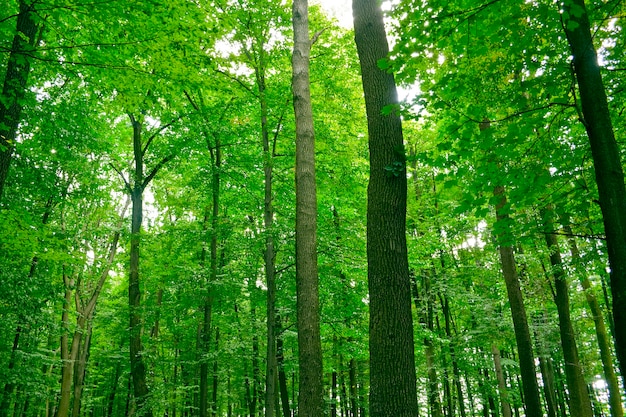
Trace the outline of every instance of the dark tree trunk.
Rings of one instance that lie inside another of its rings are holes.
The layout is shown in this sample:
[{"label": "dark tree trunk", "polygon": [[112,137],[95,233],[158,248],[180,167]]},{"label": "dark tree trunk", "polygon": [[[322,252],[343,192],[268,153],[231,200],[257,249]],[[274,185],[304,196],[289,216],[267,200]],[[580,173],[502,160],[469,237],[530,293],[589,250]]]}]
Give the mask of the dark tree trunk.
[{"label": "dark tree trunk", "polygon": [[[524,401],[526,408],[526,416],[531,417],[542,417],[543,413],[541,405],[534,361],[534,357],[530,332],[518,275],[516,268],[512,244],[506,240],[511,239],[503,233],[500,235],[499,252],[504,279],[510,304],[519,359]],[[503,210],[506,204],[506,199],[503,186],[496,186],[494,190],[494,197],[499,198],[496,207],[496,213],[497,221],[506,221],[508,216]]]},{"label": "dark tree trunk", "polygon": [[143,323],[141,312],[141,295],[139,271],[139,262],[141,231],[143,215],[143,187],[144,173],[143,158],[144,154],[141,139],[141,123],[131,115],[130,117],[133,129],[133,144],[135,163],[131,193],[132,204],[130,258],[129,291],[130,326],[129,325],[131,374],[137,409],[139,416],[152,417],[152,411],[149,405],[144,407],[150,393],[146,381],[146,369],[143,357],[144,350],[141,339]]},{"label": "dark tree trunk", "polygon": [[593,417],[593,412],[587,387],[579,360],[577,347],[573,327],[571,321],[567,280],[563,268],[560,250],[554,228],[553,221],[551,217],[552,213],[544,210],[545,241],[549,251],[550,262],[555,283],[555,298],[559,319],[559,330],[563,354],[565,361],[565,370],[568,387],[570,394],[570,414],[574,417]]},{"label": "dark tree trunk", "polygon": [[406,241],[407,180],[401,120],[396,107],[398,103],[395,81],[393,75],[378,68],[378,62],[387,57],[389,51],[380,4],[375,0],[353,0],[355,39],[360,62],[368,125],[370,161],[370,179],[368,187],[367,227],[368,283],[370,301],[369,341],[370,345],[370,412],[373,417],[415,417],[418,412],[415,366],[413,324],[411,308],[411,294]]},{"label": "dark tree trunk", "polygon": [[623,169],[621,164],[620,151],[615,138],[609,111],[605,89],[603,83],[591,32],[589,20],[584,0],[573,0],[564,2],[564,10],[569,16],[570,20],[563,23],[573,57],[576,76],[579,88],[584,123],[590,142],[599,194],[599,200],[603,216],[611,275],[611,286],[613,301],[613,313],[615,329],[616,350],[622,376],[626,374],[626,192]]},{"label": "dark tree trunk", "polygon": [[33,5],[26,0],[19,0],[19,12],[17,16],[16,30],[13,40],[7,65],[0,102],[0,201],[2,197],[9,169],[16,136],[21,117],[22,107],[22,100],[25,94],[27,82],[31,64],[29,55],[34,48],[37,28],[34,18]]}]

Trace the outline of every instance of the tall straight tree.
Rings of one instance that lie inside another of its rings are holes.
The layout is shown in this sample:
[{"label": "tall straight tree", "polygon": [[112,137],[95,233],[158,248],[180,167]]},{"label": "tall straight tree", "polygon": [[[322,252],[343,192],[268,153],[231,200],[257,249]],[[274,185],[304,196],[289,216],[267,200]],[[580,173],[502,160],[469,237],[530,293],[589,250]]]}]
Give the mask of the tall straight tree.
[{"label": "tall straight tree", "polygon": [[386,57],[389,51],[381,9],[378,0],[352,0],[355,38],[360,62],[368,123],[370,162],[370,178],[368,187],[367,228],[368,281],[370,304],[369,342],[370,346],[370,411],[372,417],[415,417],[418,413],[415,367],[413,325],[411,309],[411,296],[406,239],[407,182],[401,120],[396,108],[398,102],[395,81],[393,75],[379,68],[378,62]]},{"label": "tall straight tree", "polygon": [[292,57],[292,79],[293,101],[296,125],[296,277],[299,362],[300,381],[299,386],[298,415],[304,417],[317,417],[324,415],[323,378],[318,285],[317,244],[317,197],[315,173],[315,140],[310,88],[309,61],[311,45],[315,41],[309,38],[308,7],[308,0],[293,0],[292,15],[294,34],[294,47]]},{"label": "tall straight tree", "polygon": [[22,110],[22,102],[26,89],[27,80],[30,70],[30,60],[28,56],[35,44],[37,29],[32,4],[26,0],[20,0],[15,32],[6,68],[6,72],[0,98],[0,198],[1,200],[11,160],[14,144]]},{"label": "tall straight tree", "polygon": [[143,143],[142,136],[143,118],[136,118],[133,114],[127,113],[133,129],[133,157],[135,165],[130,182],[116,169],[123,179],[132,201],[130,247],[129,281],[128,288],[130,321],[129,325],[131,378],[133,383],[133,391],[138,411],[138,415],[146,417],[152,417],[153,413],[149,402],[147,402],[150,393],[146,378],[146,366],[143,358],[144,352],[141,337],[143,325],[143,320],[141,310],[141,295],[139,267],[140,261],[140,246],[143,216],[143,194],[146,188],[161,168],[174,158],[174,154],[170,154],[158,162],[146,176],[144,157],[153,139],[170,124],[163,126]]},{"label": "tall straight tree", "polygon": [[566,0],[564,4],[564,12],[568,17],[564,23],[565,30],[572,54],[574,67],[580,95],[584,123],[590,142],[599,194],[599,199],[604,221],[609,262],[611,270],[610,279],[613,301],[613,313],[615,328],[616,350],[621,374],[626,376],[626,190],[620,152],[615,138],[606,95],[591,32],[589,18],[584,0]]}]

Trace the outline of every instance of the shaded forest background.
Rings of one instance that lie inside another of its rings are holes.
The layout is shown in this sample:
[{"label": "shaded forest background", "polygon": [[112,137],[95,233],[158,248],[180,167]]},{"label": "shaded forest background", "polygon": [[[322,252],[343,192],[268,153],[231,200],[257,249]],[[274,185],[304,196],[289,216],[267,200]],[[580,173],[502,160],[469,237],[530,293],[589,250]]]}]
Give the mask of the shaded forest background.
[{"label": "shaded forest background", "polygon": [[[293,30],[290,1],[128,1],[10,0],[0,12],[0,73],[4,77],[0,113],[0,416],[264,416],[295,416],[301,395],[296,300],[295,122],[292,89]],[[388,178],[407,177],[406,230],[419,416],[622,416],[623,383],[613,340],[625,331],[613,323],[614,310],[624,311],[611,285],[607,240],[588,128],[570,41],[588,16],[620,162],[623,158],[626,101],[624,92],[626,3],[621,1],[553,2],[403,0],[385,4],[391,54],[377,63],[381,71],[394,73],[403,100],[384,107],[383,115],[402,115],[405,149],[395,149],[402,161],[384,167]],[[310,7],[310,84],[316,141],[317,249],[325,414],[332,416],[370,416],[368,257],[366,253],[367,186],[370,175],[367,120],[355,36],[314,5]],[[530,356],[534,395],[523,378],[523,355]],[[528,343],[520,345],[516,319],[527,320]],[[511,299],[511,284],[521,289],[518,301]]]}]

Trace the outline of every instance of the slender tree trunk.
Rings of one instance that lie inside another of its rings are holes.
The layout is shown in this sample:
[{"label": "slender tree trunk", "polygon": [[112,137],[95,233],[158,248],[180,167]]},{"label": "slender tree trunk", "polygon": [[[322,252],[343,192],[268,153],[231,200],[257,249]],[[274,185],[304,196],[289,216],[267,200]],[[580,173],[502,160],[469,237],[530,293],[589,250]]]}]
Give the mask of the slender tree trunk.
[{"label": "slender tree trunk", "polygon": [[115,370],[111,384],[111,387],[107,396],[107,411],[105,415],[107,417],[112,417],[114,412],[115,398],[116,398],[117,390],[121,373],[121,362],[122,361],[118,360],[115,366]]},{"label": "slender tree trunk", "polygon": [[298,415],[302,417],[315,417],[323,415],[325,406],[324,401],[318,289],[317,246],[317,199],[315,173],[315,142],[309,78],[309,55],[312,42],[309,38],[308,11],[308,0],[294,0],[292,11],[294,35],[294,46],[292,58],[293,76],[292,80],[293,102],[296,124],[296,274],[299,368],[300,378],[298,404]]},{"label": "slender tree trunk", "polygon": [[389,52],[381,8],[377,0],[353,0],[355,39],[360,62],[368,123],[370,162],[370,178],[368,189],[367,228],[368,283],[370,299],[370,412],[373,417],[416,417],[418,410],[414,350],[413,324],[411,308],[411,294],[406,241],[407,180],[401,120],[396,108],[398,102],[394,76],[378,67],[379,61],[386,58]]},{"label": "slender tree trunk", "polygon": [[[65,274],[63,275],[64,283],[66,289],[62,317],[64,332],[61,338],[61,345],[62,371],[60,397],[56,415],[60,417],[68,416],[70,406],[70,401],[72,392],[71,387],[74,380],[74,371],[80,350],[81,342],[86,331],[86,323],[90,328],[97,301],[103,286],[107,279],[117,251],[120,234],[119,230],[114,234],[109,247],[105,265],[86,303],[81,298],[80,282],[74,290],[74,301],[76,312],[76,328],[73,334],[72,343],[68,347],[69,329],[69,311],[72,298],[72,289],[76,283]],[[122,223],[131,200],[128,198],[119,215],[118,229],[122,227]]]},{"label": "slender tree trunk", "polygon": [[571,322],[567,279],[563,270],[561,255],[550,212],[544,211],[545,240],[550,254],[550,261],[555,283],[555,302],[558,310],[560,335],[562,348],[565,361],[565,370],[568,387],[570,394],[570,414],[574,417],[593,417],[593,412],[587,387],[579,360],[573,327]]},{"label": "slender tree trunk", "polygon": [[358,417],[358,408],[357,406],[358,402],[357,379],[357,370],[355,358],[351,358],[349,362],[349,381],[350,389],[349,387],[350,405],[350,417]]},{"label": "slender tree trunk", "polygon": [[0,201],[2,198],[3,192],[9,169],[18,127],[21,119],[22,101],[26,92],[26,87],[31,65],[31,58],[28,56],[32,51],[36,41],[37,24],[35,22],[35,15],[32,2],[25,0],[20,0],[15,32],[7,64],[0,103]]},{"label": "slender tree trunk", "polygon": [[[506,240],[511,238],[501,233],[500,237],[499,252],[504,279],[510,304],[519,358],[522,385],[527,417],[542,417],[543,413],[540,401],[538,383],[537,383],[532,344],[523,297],[520,286],[512,245]],[[499,198],[496,207],[496,213],[497,221],[506,221],[508,216],[503,210],[506,205],[506,199],[503,186],[496,186],[494,190],[494,197]]]},{"label": "slender tree trunk", "polygon": [[[442,413],[439,395],[439,388],[436,365],[435,364],[435,351],[432,338],[428,335],[423,341],[425,349],[428,382],[427,383],[427,397],[431,417],[441,417]],[[432,300],[430,288],[430,279],[429,272],[424,272],[423,279],[423,292],[421,298],[417,284],[417,279],[415,275],[411,276],[414,299],[415,309],[419,312],[419,321],[424,326],[432,333],[434,329],[433,316]]]},{"label": "slender tree trunk", "polygon": [[573,56],[574,66],[580,94],[584,123],[590,142],[599,194],[599,200],[603,216],[611,275],[611,286],[613,301],[613,313],[615,328],[616,350],[622,376],[626,374],[626,190],[619,148],[616,141],[610,116],[605,89],[603,83],[591,32],[589,20],[584,0],[571,0],[564,2],[564,11],[569,16],[569,20],[564,22],[565,30]]},{"label": "slender tree trunk", "polygon": [[[282,409],[283,417],[291,417],[291,412],[290,408],[289,397],[286,374],[284,367],[284,361],[283,342],[282,337],[279,336],[277,339],[277,362],[279,382],[280,394]],[[276,319],[277,321],[277,332],[280,333],[280,319],[277,315]]]},{"label": "slender tree trunk", "polygon": [[134,161],[135,165],[133,170],[131,183],[125,182],[131,197],[132,205],[130,247],[129,300],[129,337],[131,374],[138,415],[144,417],[152,417],[153,413],[149,400],[150,392],[146,380],[146,368],[143,357],[144,351],[142,343],[143,320],[141,312],[141,299],[142,293],[140,285],[140,276],[139,271],[141,234],[143,215],[143,193],[146,187],[162,167],[175,157],[172,153],[158,162],[146,176],[144,172],[144,157],[154,136],[151,137],[142,145],[142,121],[135,118],[132,114],[128,114],[133,130],[133,136],[132,140]]},{"label": "slender tree trunk", "polygon": [[502,410],[502,417],[511,417],[512,415],[510,404],[508,398],[506,384],[501,364],[500,350],[494,342],[491,348],[494,364],[495,371],[498,383],[498,388]]},{"label": "slender tree trunk", "polygon": [[74,285],[74,280],[69,277],[63,267],[63,280],[65,288],[65,295],[63,303],[62,322],[63,334],[62,332],[60,347],[60,354],[62,362],[60,399],[56,414],[59,417],[67,416],[69,412],[71,396],[71,387],[73,379],[73,375],[74,365],[80,342],[81,333],[75,333],[70,348],[69,343],[69,312],[72,301],[72,288]]},{"label": "slender tree trunk", "polygon": [[548,417],[557,417],[558,406],[556,396],[556,389],[554,371],[552,360],[541,337],[537,333],[537,327],[541,326],[545,320],[545,314],[538,313],[535,317],[535,321],[537,325],[534,326],[535,330],[535,335],[540,371],[542,376],[544,396],[545,397],[548,413]]},{"label": "slender tree trunk", "polygon": [[[217,402],[218,398],[218,385],[219,381],[218,372],[218,362],[217,356],[213,363],[213,374],[212,397],[212,402],[211,406],[212,412],[212,417],[217,417],[218,406]],[[218,347],[220,335],[218,326],[215,329],[215,352],[218,352]]]},{"label": "slender tree trunk", "polygon": [[[578,274],[594,322],[600,355],[603,366],[604,376],[608,386],[609,396],[609,401],[612,417],[623,417],[624,415],[621,399],[620,388],[619,382],[613,364],[612,352],[610,338],[606,328],[602,311],[597,299],[591,288],[591,284],[587,274],[583,272]],[[574,238],[570,237],[568,241],[572,258],[574,263],[580,265],[581,257]],[[571,228],[565,224],[564,229],[567,234],[572,236]]]},{"label": "slender tree trunk", "polygon": [[92,326],[93,322],[89,319],[85,333],[84,340],[80,349],[80,354],[75,362],[74,379],[74,384],[72,413],[72,417],[79,417],[80,415],[85,376],[86,376],[86,367],[88,362],[91,344],[91,339],[93,327]]}]

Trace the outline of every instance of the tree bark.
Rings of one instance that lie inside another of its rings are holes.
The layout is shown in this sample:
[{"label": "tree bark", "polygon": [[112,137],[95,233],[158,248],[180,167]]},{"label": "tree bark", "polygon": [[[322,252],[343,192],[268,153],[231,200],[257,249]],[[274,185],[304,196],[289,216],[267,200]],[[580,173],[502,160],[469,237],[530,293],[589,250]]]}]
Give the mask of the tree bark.
[{"label": "tree bark", "polygon": [[567,280],[563,270],[561,255],[553,222],[549,209],[542,212],[545,230],[545,239],[549,252],[550,261],[555,284],[555,302],[557,306],[559,321],[559,330],[563,354],[565,362],[565,370],[570,398],[569,405],[571,417],[592,417],[593,413],[588,391],[578,356],[578,352],[570,316],[570,310]]},{"label": "tree bark", "polygon": [[298,406],[298,415],[302,417],[315,417],[323,415],[325,406],[324,399],[318,284],[317,243],[317,197],[315,173],[315,138],[310,90],[309,57],[312,42],[309,38],[308,9],[308,0],[294,0],[292,12],[294,35],[294,45],[292,57],[292,87],[296,129],[296,274],[299,369],[300,376]]},{"label": "tree bark", "polygon": [[498,388],[499,394],[502,410],[502,417],[511,417],[512,415],[510,404],[508,398],[506,384],[501,364],[500,350],[495,343],[493,343],[491,349],[494,363],[494,367],[498,383]]},{"label": "tree bark", "polygon": [[34,19],[33,5],[26,0],[20,0],[15,32],[6,69],[0,103],[0,201],[2,197],[9,169],[22,110],[22,100],[26,91],[26,87],[31,65],[29,55],[32,51],[36,41],[37,24]]},{"label": "tree bark", "polygon": [[133,183],[131,191],[132,208],[131,223],[130,253],[129,294],[130,324],[129,329],[131,374],[133,383],[134,395],[136,401],[137,411],[140,416],[152,417],[152,411],[150,405],[146,405],[150,393],[146,381],[146,368],[143,358],[142,331],[143,321],[141,313],[141,295],[139,269],[139,263],[141,232],[143,215],[144,167],[143,162],[144,152],[142,148],[141,131],[142,123],[129,114],[133,129],[133,144],[135,168],[133,174]]},{"label": "tree bark", "polygon": [[[604,376],[608,386],[610,408],[612,417],[624,417],[619,382],[613,364],[612,352],[610,338],[606,328],[602,311],[597,299],[591,288],[591,283],[586,273],[578,273],[579,278],[594,322],[600,355],[603,366]],[[580,264],[581,257],[574,237],[568,239],[572,259],[575,264]],[[572,235],[570,227],[565,224],[564,229],[568,235]]]},{"label": "tree bark", "polygon": [[406,239],[407,180],[401,120],[396,107],[398,103],[396,87],[393,75],[378,68],[378,62],[387,57],[389,51],[380,4],[375,0],[353,0],[355,39],[360,62],[368,125],[370,161],[370,179],[368,187],[367,229],[368,283],[370,302],[369,342],[370,346],[370,411],[372,417],[415,417],[418,412],[415,367],[413,324],[411,308],[411,296]]},{"label": "tree bark", "polygon": [[564,3],[563,12],[570,18],[563,23],[573,57],[574,68],[578,84],[585,126],[590,142],[599,194],[599,199],[604,222],[609,261],[611,272],[610,279],[613,301],[613,314],[615,329],[616,350],[621,374],[626,376],[626,190],[619,148],[616,142],[604,87],[591,32],[589,18],[584,0],[569,0]]},{"label": "tree bark", "polygon": [[[502,232],[499,237],[500,241],[498,248],[513,321],[521,373],[524,401],[526,408],[526,416],[531,417],[542,417],[543,413],[540,401],[538,383],[537,383],[532,344],[523,297],[520,286],[512,245],[506,242],[506,237]],[[497,221],[508,221],[508,216],[503,210],[506,204],[506,199],[503,186],[496,186],[493,194],[498,200],[496,207],[496,215]]]}]

